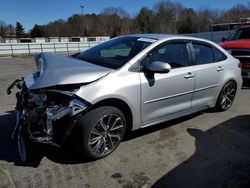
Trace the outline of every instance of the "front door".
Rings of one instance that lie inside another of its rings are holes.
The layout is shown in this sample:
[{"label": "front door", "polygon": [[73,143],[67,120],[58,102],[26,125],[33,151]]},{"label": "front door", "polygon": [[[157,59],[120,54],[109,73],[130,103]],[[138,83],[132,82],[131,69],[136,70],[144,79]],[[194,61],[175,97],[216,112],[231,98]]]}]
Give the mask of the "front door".
[{"label": "front door", "polygon": [[182,41],[178,41],[174,42],[168,42],[157,47],[149,53],[150,54],[141,61],[142,66],[146,64],[149,64],[155,61],[160,61],[164,62],[169,63],[172,68],[169,73],[159,74],[160,73],[151,74],[146,71],[140,72],[141,86],[141,110],[142,120],[144,124],[150,123],[152,121],[159,120],[169,115],[183,111],[191,108],[191,102],[193,95],[195,84],[195,73],[192,66],[190,66],[190,60],[188,46],[186,42]]}]

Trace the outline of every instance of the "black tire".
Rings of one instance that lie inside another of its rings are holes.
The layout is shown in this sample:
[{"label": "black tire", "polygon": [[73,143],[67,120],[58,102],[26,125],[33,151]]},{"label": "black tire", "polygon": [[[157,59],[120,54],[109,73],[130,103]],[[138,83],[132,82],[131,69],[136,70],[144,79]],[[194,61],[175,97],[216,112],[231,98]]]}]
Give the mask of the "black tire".
[{"label": "black tire", "polygon": [[218,111],[225,111],[229,109],[232,105],[236,94],[237,86],[235,82],[233,81],[228,81],[223,87],[218,97],[215,108]]},{"label": "black tire", "polygon": [[30,163],[31,156],[31,152],[32,144],[31,140],[29,140],[28,136],[23,127],[23,125],[21,125],[18,127],[17,134],[14,141],[16,142],[17,149],[18,153],[18,161],[22,164],[28,164],[29,161]]},{"label": "black tire", "polygon": [[[94,160],[103,158],[112,153],[118,146],[124,137],[126,129],[126,121],[124,116],[122,112],[117,108],[110,106],[103,106],[94,109],[84,114],[79,123],[80,127],[80,133],[77,143],[76,147],[80,150],[84,157],[88,157],[90,159]],[[105,129],[106,126],[106,131]]]}]

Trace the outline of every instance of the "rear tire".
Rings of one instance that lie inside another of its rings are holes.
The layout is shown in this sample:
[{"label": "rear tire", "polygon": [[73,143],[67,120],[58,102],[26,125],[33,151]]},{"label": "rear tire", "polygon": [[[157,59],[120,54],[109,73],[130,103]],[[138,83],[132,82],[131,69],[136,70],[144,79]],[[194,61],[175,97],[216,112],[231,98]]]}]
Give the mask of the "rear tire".
[{"label": "rear tire", "polygon": [[99,107],[92,110],[83,115],[80,121],[80,138],[77,138],[78,142],[77,144],[77,148],[80,149],[81,153],[89,158],[94,160],[103,158],[107,156],[113,152],[118,146],[124,137],[125,132],[126,128],[126,121],[124,116],[122,112],[117,108],[110,106],[102,106],[104,107]]},{"label": "rear tire", "polygon": [[236,83],[232,81],[228,81],[223,87],[218,97],[216,104],[215,109],[219,111],[225,111],[229,109],[232,105],[235,97],[237,88]]}]

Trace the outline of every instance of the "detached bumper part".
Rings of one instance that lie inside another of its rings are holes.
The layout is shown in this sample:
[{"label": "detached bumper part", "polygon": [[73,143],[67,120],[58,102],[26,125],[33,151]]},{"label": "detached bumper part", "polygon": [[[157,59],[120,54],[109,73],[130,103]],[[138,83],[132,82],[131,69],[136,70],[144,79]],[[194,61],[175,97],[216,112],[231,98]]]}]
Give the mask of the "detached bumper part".
[{"label": "detached bumper part", "polygon": [[19,89],[21,89],[24,83],[24,79],[23,78],[21,79],[16,79],[7,89],[6,93],[9,95],[11,94],[12,90],[15,86]]},{"label": "detached bumper part", "polygon": [[67,115],[74,116],[80,113],[86,109],[87,107],[87,105],[81,101],[76,99],[72,99],[70,102],[68,107],[63,107],[58,109],[54,108],[47,108],[46,115],[47,113],[47,133],[49,137],[52,137],[53,135],[53,121],[54,121],[58,120]]}]

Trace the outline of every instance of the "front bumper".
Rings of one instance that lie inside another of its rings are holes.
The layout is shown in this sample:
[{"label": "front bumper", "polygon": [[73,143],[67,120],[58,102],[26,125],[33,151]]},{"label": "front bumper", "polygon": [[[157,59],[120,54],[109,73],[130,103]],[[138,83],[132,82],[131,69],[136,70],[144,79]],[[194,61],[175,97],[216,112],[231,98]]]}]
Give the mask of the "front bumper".
[{"label": "front bumper", "polygon": [[[12,137],[14,140],[18,129],[21,125],[27,133],[30,138],[38,142],[53,144],[62,145],[65,139],[70,133],[77,121],[76,121],[87,109],[90,105],[88,102],[80,98],[73,94],[73,95],[68,94],[68,92],[57,90],[43,90],[34,92],[29,90],[26,83],[24,79],[20,79],[13,82],[7,90],[7,93],[10,94],[13,88],[16,87],[20,90],[16,95],[17,99],[16,105],[17,115],[17,119],[15,128],[13,132]],[[56,99],[58,98],[62,98],[60,103],[55,100],[51,101],[52,99]],[[35,128],[32,132],[29,128]]]}]

